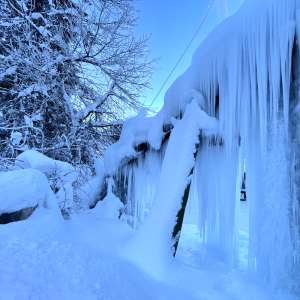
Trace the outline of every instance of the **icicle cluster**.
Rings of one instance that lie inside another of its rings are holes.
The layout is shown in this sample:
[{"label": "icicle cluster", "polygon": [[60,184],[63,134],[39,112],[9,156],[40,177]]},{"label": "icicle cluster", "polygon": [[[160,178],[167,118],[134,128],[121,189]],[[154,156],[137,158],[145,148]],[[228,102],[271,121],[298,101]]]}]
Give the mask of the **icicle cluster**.
[{"label": "icicle cluster", "polygon": [[164,154],[164,147],[159,151],[155,151],[151,150],[144,154],[138,157],[130,163],[123,166],[119,169],[115,176],[115,181],[117,184],[115,192],[125,204],[125,214],[126,220],[133,228],[137,228],[145,219],[152,207],[156,191],[158,184],[161,167]]},{"label": "icicle cluster", "polygon": [[294,0],[247,1],[238,14],[224,22],[200,47],[194,56],[192,65],[173,85],[167,94],[164,109],[174,114],[178,110],[182,111],[191,98],[188,91],[195,90],[203,95],[206,100],[204,107],[209,114],[219,119],[220,131],[224,143],[221,147],[202,145],[198,154],[196,175],[194,176],[196,191],[193,196],[199,200],[199,225],[204,243],[222,253],[225,259],[232,264],[236,261],[238,252],[237,233],[238,195],[237,191],[240,181],[241,167],[245,165],[247,176],[247,197],[250,205],[249,220],[249,247],[248,268],[275,286],[290,285],[291,277],[299,281],[299,207],[300,203],[297,185],[299,181],[299,137],[298,133],[299,112],[297,111],[299,103],[299,52],[297,35],[300,29],[299,14]]}]

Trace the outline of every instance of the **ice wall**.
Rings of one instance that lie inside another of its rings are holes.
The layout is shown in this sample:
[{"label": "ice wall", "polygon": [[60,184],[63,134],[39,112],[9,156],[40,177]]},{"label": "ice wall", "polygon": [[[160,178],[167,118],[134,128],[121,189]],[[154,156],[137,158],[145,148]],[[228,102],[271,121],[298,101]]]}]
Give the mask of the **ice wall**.
[{"label": "ice wall", "polygon": [[[186,108],[191,103],[195,103],[211,116],[219,120],[219,144],[211,139],[205,140],[199,149],[192,185],[193,195],[200,202],[199,225],[204,243],[220,252],[224,260],[230,266],[234,266],[237,256],[237,194],[241,165],[245,162],[247,177],[247,197],[250,205],[249,226],[249,251],[248,268],[253,274],[274,286],[288,286],[292,288],[299,288],[300,261],[299,234],[299,214],[300,196],[298,187],[300,182],[299,119],[299,40],[300,32],[299,3],[295,0],[246,0],[239,12],[219,25],[201,45],[195,54],[190,68],[176,80],[166,94],[164,107],[151,121],[151,126],[145,126],[141,135],[141,125],[144,119],[139,119],[136,125],[132,124],[131,128],[130,149],[137,143],[146,141],[152,147],[158,149],[162,137],[163,125],[168,124],[176,124],[175,120],[184,117]],[[139,178],[148,172],[141,168]],[[120,145],[126,145],[126,140],[121,137]],[[156,218],[167,217],[167,211]],[[144,118],[145,124],[149,124],[149,119]],[[177,157],[179,161],[185,158]]]}]

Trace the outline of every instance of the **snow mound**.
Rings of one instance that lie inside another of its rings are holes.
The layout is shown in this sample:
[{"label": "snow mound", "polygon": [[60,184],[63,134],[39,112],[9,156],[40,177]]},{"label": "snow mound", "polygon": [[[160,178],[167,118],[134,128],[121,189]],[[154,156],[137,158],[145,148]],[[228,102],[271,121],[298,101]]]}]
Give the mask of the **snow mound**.
[{"label": "snow mound", "polygon": [[90,206],[94,204],[101,191],[103,182],[103,177],[101,176],[94,176],[84,184],[78,188],[77,192],[77,196],[80,200],[81,205],[85,208],[89,208]]},{"label": "snow mound", "polygon": [[124,208],[124,205],[117,196],[114,195],[112,191],[112,184],[110,180],[108,183],[108,189],[106,197],[101,201],[99,201],[94,209],[93,209],[96,214],[101,218],[106,219],[117,219],[121,216],[121,212]]},{"label": "snow mound", "polygon": [[22,209],[31,207],[40,206],[47,208],[52,208],[56,203],[54,195],[51,190],[47,179],[45,175],[38,170],[30,169],[24,170],[18,170],[0,173],[0,189],[1,193],[0,198],[0,214],[14,212]]},{"label": "snow mound", "polygon": [[38,170],[42,172],[48,176],[55,174],[60,179],[62,184],[71,183],[75,181],[76,177],[76,173],[74,167],[68,163],[52,159],[34,150],[27,150],[20,154],[16,159],[15,164],[17,168],[25,169],[29,168]]},{"label": "snow mound", "polygon": [[18,168],[25,169],[29,168],[38,170],[46,175],[49,179],[51,183],[52,188],[58,189],[56,196],[58,202],[61,209],[66,211],[70,209],[73,205],[74,198],[73,183],[76,180],[77,174],[73,166],[65,162],[52,159],[34,150],[26,150],[16,158],[15,165]]}]

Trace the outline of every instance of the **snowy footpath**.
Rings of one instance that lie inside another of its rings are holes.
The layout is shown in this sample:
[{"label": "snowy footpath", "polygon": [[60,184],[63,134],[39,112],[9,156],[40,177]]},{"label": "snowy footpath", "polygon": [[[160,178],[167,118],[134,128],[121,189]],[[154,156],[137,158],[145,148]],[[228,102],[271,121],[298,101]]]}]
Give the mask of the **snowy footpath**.
[{"label": "snowy footpath", "polygon": [[35,212],[30,219],[5,225],[0,225],[0,299],[6,300],[13,299],[86,299],[116,300],[123,299],[134,300],[161,299],[208,300],[223,299],[242,300],[297,299],[286,295],[268,293],[267,287],[259,287],[258,283],[252,282],[243,273],[226,270],[213,256],[211,260],[202,261],[201,257],[200,244],[198,243],[196,226],[185,224],[178,256],[170,268],[166,277],[159,282],[148,275],[139,268],[121,258],[122,248],[133,235],[132,230],[125,224],[120,221],[104,220],[99,218],[96,212],[91,211],[74,217],[69,221],[59,220],[53,223],[53,217],[44,210]]}]

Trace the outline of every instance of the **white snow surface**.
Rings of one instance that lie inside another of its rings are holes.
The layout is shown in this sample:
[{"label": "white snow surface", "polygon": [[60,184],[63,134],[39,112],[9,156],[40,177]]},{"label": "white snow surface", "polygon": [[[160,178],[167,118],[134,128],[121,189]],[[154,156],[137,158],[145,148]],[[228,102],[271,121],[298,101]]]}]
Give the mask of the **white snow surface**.
[{"label": "white snow surface", "polygon": [[[105,156],[105,173],[113,175],[123,160],[138,156],[134,148],[137,144],[147,142],[152,149],[160,149],[163,136],[163,124],[174,124],[162,163],[151,212],[135,234],[120,220],[99,217],[96,209],[77,216],[68,221],[56,220],[45,210],[38,210],[26,221],[0,226],[0,263],[1,267],[0,284],[1,297],[8,299],[134,299],[265,300],[299,300],[299,289],[297,262],[300,254],[289,231],[296,230],[294,220],[289,217],[290,209],[294,204],[290,189],[291,179],[288,167],[291,160],[289,156],[291,146],[288,141],[292,50],[295,34],[299,34],[299,3],[295,0],[246,0],[244,5],[238,13],[221,24],[206,40],[195,53],[191,67],[176,81],[166,94],[164,107],[155,117],[147,117],[143,112],[125,123],[120,140],[108,150]],[[171,249],[171,234],[187,181],[191,179],[191,202],[196,201],[199,212],[198,225],[185,223],[181,236],[177,257],[172,260]],[[200,130],[207,134],[220,134],[224,141],[222,148],[215,147],[213,152],[206,146],[201,148],[195,161],[194,154]],[[248,213],[241,219],[237,202],[242,166],[246,160]],[[44,158],[39,157],[37,170],[43,166]],[[34,165],[37,156],[33,153],[28,155]],[[241,231],[243,221],[247,223],[246,229]],[[195,165],[194,174],[189,178],[190,171]],[[294,287],[296,295],[287,293]],[[175,119],[182,114],[182,120]],[[218,122],[212,117],[218,115]]]},{"label": "white snow surface", "polygon": [[37,170],[31,169],[26,169],[24,170],[19,170],[4,172],[0,172],[0,214],[14,212],[25,208],[34,207],[37,205],[41,207],[52,208],[56,208],[56,202],[55,197],[50,187],[47,179],[45,175]]},{"label": "white snow surface", "polygon": [[171,300],[254,300],[296,300],[297,298],[281,292],[274,292],[240,272],[228,270],[220,263],[214,260],[202,259],[198,252],[199,242],[197,228],[191,225],[186,225],[184,229],[184,238],[181,242],[178,257],[166,272],[166,276],[159,281],[154,279],[140,269],[120,257],[125,243],[132,237],[133,233],[129,226],[119,221],[98,219],[92,211],[76,216],[70,220],[56,220],[44,210],[35,212],[28,220],[0,226],[0,261],[1,269],[0,282],[1,298],[12,300],[23,299],[21,300],[37,299],[41,300],[58,299],[72,300],[81,299],[94,300]]},{"label": "white snow surface", "polygon": [[102,159],[103,158],[99,158],[95,160],[94,167],[96,171],[96,175],[91,177],[82,185],[77,188],[76,192],[78,197],[80,201],[80,205],[84,208],[88,208],[92,205],[94,205],[100,193],[104,183],[105,174],[104,171],[104,163]]},{"label": "white snow surface", "polygon": [[74,167],[69,163],[52,159],[41,153],[37,151],[33,150],[26,150],[18,156],[15,161],[15,165],[17,169],[27,169],[27,168],[39,170],[39,171],[44,173],[48,178],[52,178],[59,190],[56,194],[56,197],[59,204],[60,208],[64,209],[68,209],[72,207],[74,198],[74,192],[72,184],[76,180],[77,174]]}]

